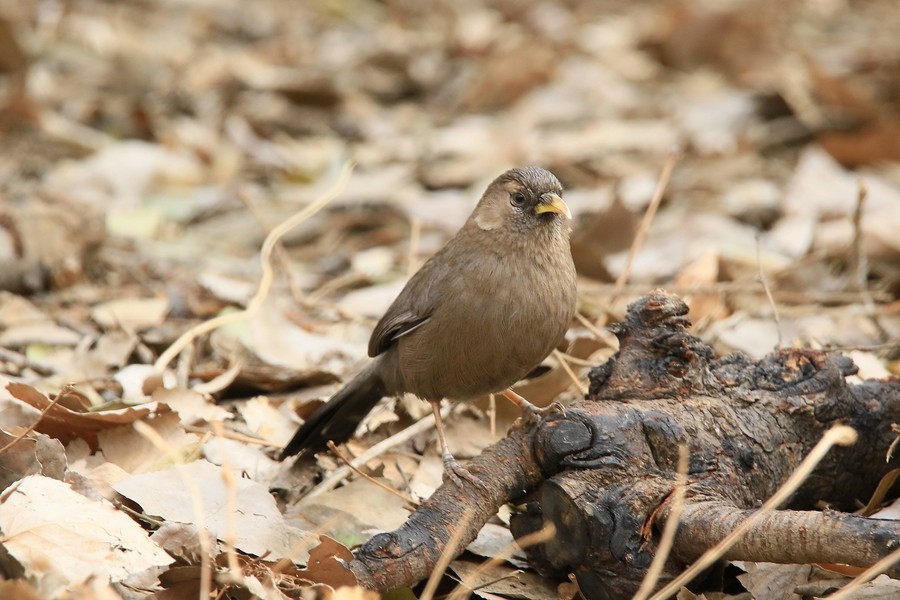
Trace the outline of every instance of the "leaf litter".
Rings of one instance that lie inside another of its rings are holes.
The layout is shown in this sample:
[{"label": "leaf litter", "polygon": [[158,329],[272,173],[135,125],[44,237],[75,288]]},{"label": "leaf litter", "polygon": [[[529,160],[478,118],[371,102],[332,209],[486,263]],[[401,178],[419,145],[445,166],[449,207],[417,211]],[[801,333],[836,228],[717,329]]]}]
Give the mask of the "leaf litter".
[{"label": "leaf litter", "polygon": [[[208,569],[232,577],[218,588],[276,599],[350,583],[339,566],[348,556],[334,540],[317,550],[317,534],[330,533],[349,546],[397,525],[409,508],[361,477],[297,503],[321,476],[272,460],[299,422],[363,364],[368,332],[408,277],[466,218],[483,186],[498,172],[517,164],[542,164],[560,175],[574,213],[573,253],[579,269],[582,321],[573,323],[566,355],[549,357],[547,373],[518,387],[536,404],[578,396],[588,369],[614,351],[614,340],[591,323],[616,321],[628,301],[661,284],[689,299],[696,330],[722,352],[766,353],[777,344],[846,348],[869,376],[898,375],[900,178],[897,127],[898,12],[888,0],[850,7],[837,3],[804,3],[786,12],[769,3],[581,3],[462,4],[442,0],[427,10],[400,2],[300,3],[265,0],[253,3],[75,3],[65,11],[13,3],[0,7],[0,25],[11,42],[0,47],[10,85],[0,107],[2,195],[0,202],[0,470],[4,487],[0,520],[28,512],[30,526],[1,524],[14,578],[0,592],[41,597],[196,597]],[[441,483],[441,459],[427,430],[358,468],[404,492],[426,497]],[[449,444],[463,456],[478,453],[519,416],[501,401],[495,409],[484,399],[449,418]],[[496,567],[475,592],[483,597],[533,597],[574,593],[570,585],[524,572],[519,559]],[[346,450],[356,456],[422,418],[421,405],[402,398],[369,415]],[[632,240],[667,156],[676,145],[684,152],[620,295],[611,284],[625,272]],[[820,583],[816,569],[745,565],[744,587],[754,593]],[[261,264],[260,248],[269,233],[322,198],[349,159],[357,164],[340,194],[278,238]],[[460,579],[475,570],[473,558],[499,551],[505,536],[496,531],[450,567]],[[328,475],[342,464],[325,454],[315,464]],[[781,316],[778,323],[759,279],[763,273]],[[365,593],[346,587],[328,591],[336,599]],[[214,542],[204,557],[201,528]]]}]

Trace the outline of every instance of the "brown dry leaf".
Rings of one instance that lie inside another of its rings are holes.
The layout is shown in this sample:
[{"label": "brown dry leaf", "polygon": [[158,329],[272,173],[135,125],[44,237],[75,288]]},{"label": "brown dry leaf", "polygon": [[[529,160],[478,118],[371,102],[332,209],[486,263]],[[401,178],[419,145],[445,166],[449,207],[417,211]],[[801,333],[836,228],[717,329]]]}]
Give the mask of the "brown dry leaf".
[{"label": "brown dry leaf", "polygon": [[103,243],[105,235],[102,214],[93,207],[60,200],[49,201],[33,194],[26,203],[5,203],[0,212],[0,289],[32,293],[43,290],[49,286],[62,287],[71,285],[78,280],[96,249]]},{"label": "brown dry leaf", "polygon": [[[172,412],[170,408],[154,402],[139,406],[100,412],[76,412],[56,404],[48,410],[35,429],[59,440],[64,444],[78,438],[84,439],[92,449],[97,449],[97,436],[100,431],[114,428],[153,416],[157,417]],[[45,409],[52,401],[29,385],[18,383],[11,383],[6,388],[9,393],[19,400],[39,410]]]},{"label": "brown dry leaf", "polygon": [[[170,465],[172,459],[144,436],[137,433],[132,424],[105,430],[98,433],[98,450],[102,453],[104,461],[117,465],[129,473],[140,473],[154,470]],[[197,434],[186,432],[178,416],[170,411],[144,420],[144,424],[152,428],[169,449],[188,459],[199,454],[198,446],[200,439]]]},{"label": "brown dry leaf", "polygon": [[14,325],[4,330],[0,335],[0,344],[4,347],[23,347],[33,344],[42,344],[48,346],[75,346],[82,340],[82,336],[68,328],[61,326],[49,321]]},{"label": "brown dry leaf", "polygon": [[267,553],[270,558],[281,558],[287,555],[290,548],[284,520],[268,490],[260,484],[240,477],[235,473],[235,503],[233,511],[229,503],[229,490],[223,475],[223,469],[204,460],[198,460],[184,465],[177,465],[150,473],[129,476],[113,485],[116,491],[141,506],[145,513],[181,523],[199,524],[198,515],[194,514],[192,495],[196,494],[201,504],[205,526],[220,540],[227,541],[229,532],[234,531],[236,547],[246,553],[261,556]]},{"label": "brown dry leaf", "polygon": [[147,532],[104,500],[92,501],[77,493],[64,483],[34,474],[6,490],[0,503],[0,528],[4,533],[4,547],[23,567],[45,597],[51,597],[72,586],[79,585],[94,577],[102,581],[118,582],[142,571],[171,564],[174,560],[148,539]]},{"label": "brown dry leaf", "polygon": [[505,561],[517,568],[527,568],[529,564],[523,550],[518,547],[508,527],[504,525],[498,525],[494,523],[487,523],[482,527],[474,541],[467,546],[466,550],[481,557],[490,559],[504,554],[508,555],[513,552]]},{"label": "brown dry leaf", "polygon": [[813,571],[812,567],[805,565],[798,565],[763,563],[744,563],[744,568],[747,573],[736,577],[755,598],[764,598],[774,600],[799,600],[801,596],[793,592],[796,587],[809,582]]},{"label": "brown dry leaf", "polygon": [[[819,148],[811,147],[803,152],[786,188],[783,205],[787,218],[777,222],[767,238],[793,256],[802,256],[807,253],[813,240],[813,233],[822,220],[837,219],[846,222],[843,238],[832,237],[832,245],[826,249],[838,253],[846,251],[852,239],[851,219],[858,199],[860,182],[866,186],[867,194],[862,220],[865,248],[870,257],[885,254],[884,248],[889,248],[891,254],[896,255],[896,236],[891,233],[900,230],[900,187],[875,174],[861,174],[848,171]],[[801,224],[788,226],[798,220]]]},{"label": "brown dry leaf", "polygon": [[213,437],[204,444],[203,449],[204,457],[214,464],[223,465],[227,464],[233,469],[240,472],[255,482],[266,485],[274,479],[283,468],[282,463],[271,458],[265,451],[268,447],[229,439],[225,437]]},{"label": "brown dry leaf", "polygon": [[284,414],[274,407],[270,399],[264,396],[258,396],[237,405],[237,409],[250,431],[263,439],[279,446],[283,446],[290,440],[297,428],[299,423],[288,419]]},{"label": "brown dry leaf", "polygon": [[[138,206],[147,191],[164,182],[182,185],[194,185],[200,182],[202,175],[200,162],[183,149],[170,149],[163,146],[130,138],[111,144],[83,160],[64,162],[49,175],[46,183],[49,188],[64,196],[73,198],[87,205],[99,206],[112,210],[114,214],[107,219],[107,223],[123,223],[127,220],[115,218],[115,212]],[[120,230],[114,226],[110,232],[116,235],[128,234],[129,230]]]},{"label": "brown dry leaf", "polygon": [[460,581],[465,581],[467,577],[474,577],[466,586],[476,595],[487,598],[489,594],[495,594],[502,597],[530,600],[557,600],[557,592],[555,583],[534,573],[520,571],[506,565],[496,565],[483,570],[483,565],[465,560],[455,560],[450,563],[450,569],[458,576]]},{"label": "brown dry leaf", "polygon": [[106,329],[122,328],[128,331],[138,331],[159,325],[165,317],[169,309],[168,299],[164,298],[125,298],[107,301],[92,308],[91,315],[93,320]]},{"label": "brown dry leaf", "polygon": [[41,310],[25,297],[4,291],[0,291],[0,326],[5,330],[13,326],[18,325],[48,322],[53,322],[45,312]]},{"label": "brown dry leaf", "polygon": [[200,564],[203,551],[198,528],[193,524],[168,521],[162,524],[149,538],[172,556],[183,560],[189,564]]},{"label": "brown dry leaf", "polygon": [[357,583],[354,575],[345,565],[354,558],[350,550],[332,538],[322,535],[320,539],[320,544],[311,549],[307,569],[299,571],[298,575],[303,578],[316,583],[323,583],[335,588],[346,586],[356,587]]},{"label": "brown dry leaf", "polygon": [[[19,440],[12,446],[0,453],[0,490],[5,489],[10,485],[28,475],[38,474],[59,480],[64,478],[66,467],[66,461],[64,449],[60,443],[42,434],[31,434],[30,436]],[[0,429],[0,447],[5,447],[19,437],[13,434]]]},{"label": "brown dry leaf", "polygon": [[159,388],[153,392],[151,397],[154,402],[167,405],[177,412],[183,425],[190,425],[199,422],[225,421],[233,417],[231,412],[217,405],[207,396],[188,389],[178,388],[171,389]]},{"label": "brown dry leaf", "polygon": [[252,594],[254,599],[258,598],[261,600],[290,600],[290,597],[281,592],[278,588],[272,586],[272,578],[266,577],[262,583],[259,578],[249,575],[244,575],[240,583]]},{"label": "brown dry leaf", "polygon": [[832,133],[820,135],[819,141],[822,147],[841,164],[849,168],[856,168],[866,165],[876,165],[885,161],[900,161],[900,122],[893,120],[879,121],[860,131],[852,133]]},{"label": "brown dry leaf", "polygon": [[[113,499],[116,495],[111,486],[132,474],[157,470],[172,465],[171,457],[157,448],[149,439],[137,433],[131,424],[103,431],[98,434],[98,451],[93,452],[84,440],[76,439],[67,445],[66,452],[69,473],[83,476],[94,492],[108,499]],[[181,426],[178,416],[172,412],[145,422],[163,441],[181,457],[190,460],[200,454],[199,437],[195,434],[187,434]]]},{"label": "brown dry leaf", "polygon": [[[403,503],[398,497],[362,478],[357,478],[340,487],[318,496],[302,500],[290,509],[286,516],[290,518],[293,513],[311,519],[314,527],[347,543],[356,544],[380,531],[391,531],[403,524],[409,515],[409,511],[404,508]],[[351,521],[355,524],[355,528],[358,533],[356,539],[347,539],[345,525]]]},{"label": "brown dry leaf", "polygon": [[269,365],[300,371],[319,369],[329,370],[344,363],[348,358],[355,359],[361,356],[363,349],[338,337],[307,331],[285,317],[286,312],[296,309],[293,300],[270,298],[265,305],[247,320],[231,324],[220,329],[215,333],[214,337],[229,337],[236,340],[257,357]]}]

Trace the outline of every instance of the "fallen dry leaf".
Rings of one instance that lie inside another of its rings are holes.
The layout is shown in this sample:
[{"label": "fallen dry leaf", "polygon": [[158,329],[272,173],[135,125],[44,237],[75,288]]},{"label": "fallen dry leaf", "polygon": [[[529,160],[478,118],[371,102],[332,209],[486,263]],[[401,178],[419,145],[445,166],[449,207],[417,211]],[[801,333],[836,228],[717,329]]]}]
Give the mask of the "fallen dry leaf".
[{"label": "fallen dry leaf", "polygon": [[174,560],[152,542],[145,531],[131,519],[104,500],[92,501],[75,492],[65,483],[38,475],[31,475],[5,491],[0,502],[0,528],[4,532],[3,546],[24,568],[28,575],[35,578],[39,592],[46,597],[53,597],[66,589],[96,578],[102,581],[120,582],[136,573],[171,564]]},{"label": "fallen dry leaf", "polygon": [[[223,476],[223,469],[204,460],[197,460],[185,465],[176,465],[155,472],[130,476],[112,485],[116,491],[141,506],[145,513],[180,523],[203,523],[219,540],[226,541],[234,534],[234,545],[245,553],[277,559],[286,556],[290,550],[284,520],[268,490],[260,484],[240,477],[234,472],[234,506],[229,505],[229,488]],[[202,515],[195,514],[194,501],[198,502]]]},{"label": "fallen dry leaf", "polygon": [[[51,407],[40,420],[35,429],[59,440],[66,445],[72,440],[78,438],[84,439],[93,449],[97,448],[97,436],[99,432],[135,422],[152,415],[159,416],[172,411],[166,406],[154,402],[139,406],[100,412],[76,412],[57,404]],[[9,393],[17,399],[37,409],[42,410],[49,406],[52,401],[32,387],[21,383],[10,383],[6,388]]]}]

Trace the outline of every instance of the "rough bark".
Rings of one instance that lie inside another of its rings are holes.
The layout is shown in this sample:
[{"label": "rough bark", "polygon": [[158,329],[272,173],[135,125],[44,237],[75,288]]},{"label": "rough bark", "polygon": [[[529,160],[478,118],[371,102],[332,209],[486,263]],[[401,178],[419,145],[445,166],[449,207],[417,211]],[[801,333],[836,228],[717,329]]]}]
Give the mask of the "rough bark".
[{"label": "rough bark", "polygon": [[457,488],[446,484],[397,532],[374,538],[357,552],[351,567],[362,584],[383,591],[425,578],[456,531],[462,531],[453,553],[458,553],[499,505],[511,498],[527,499],[525,512],[515,517],[510,528],[518,538],[553,522],[558,532],[554,539],[527,550],[535,566],[545,574],[575,574],[582,591],[590,598],[628,598],[635,592],[655,553],[657,536],[668,514],[666,500],[673,491],[679,444],[687,446],[690,454],[686,506],[662,583],[678,574],[685,565],[732,530],[779,487],[828,428],[836,423],[849,424],[861,434],[854,447],[834,449],[791,499],[786,510],[764,520],[727,556],[731,559],[847,563],[867,566],[896,547],[900,534],[898,524],[827,512],[800,512],[823,500],[840,509],[866,499],[896,460],[885,462],[886,451],[894,437],[889,425],[900,420],[900,382],[893,380],[847,384],[845,377],[856,372],[852,361],[841,355],[794,349],[778,351],[757,362],[739,354],[717,359],[709,348],[686,330],[686,304],[663,292],[655,292],[631,305],[625,321],[617,330],[621,349],[607,364],[592,370],[589,398],[543,421],[535,430],[518,431],[474,461],[472,469],[491,486]]}]

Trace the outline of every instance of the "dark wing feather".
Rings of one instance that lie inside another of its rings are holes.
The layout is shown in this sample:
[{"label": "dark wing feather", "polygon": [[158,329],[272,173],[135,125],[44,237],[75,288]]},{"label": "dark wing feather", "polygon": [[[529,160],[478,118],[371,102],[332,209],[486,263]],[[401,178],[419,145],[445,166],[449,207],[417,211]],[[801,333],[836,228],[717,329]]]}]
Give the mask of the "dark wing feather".
[{"label": "dark wing feather", "polygon": [[411,332],[429,320],[429,315],[418,315],[412,312],[406,311],[394,314],[389,310],[379,322],[373,332],[369,342],[368,353],[370,357],[374,357],[384,352],[400,337]]},{"label": "dark wing feather", "polygon": [[401,337],[410,333],[427,322],[439,304],[443,300],[440,290],[445,289],[447,280],[460,278],[459,274],[454,274],[451,264],[466,266],[468,253],[457,238],[465,234],[465,228],[443,248],[422,265],[409,281],[377,324],[369,340],[368,353],[370,357],[374,357],[386,351]]}]

